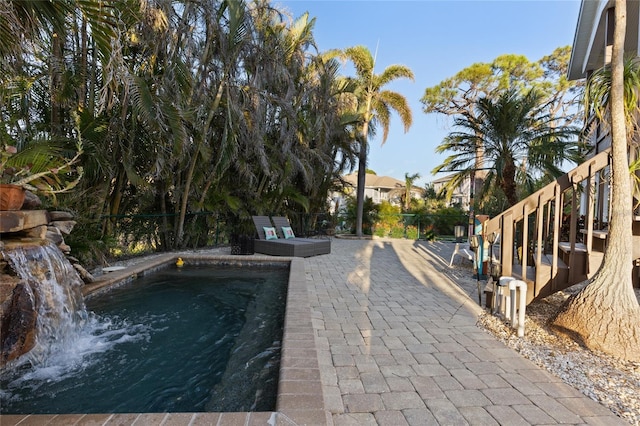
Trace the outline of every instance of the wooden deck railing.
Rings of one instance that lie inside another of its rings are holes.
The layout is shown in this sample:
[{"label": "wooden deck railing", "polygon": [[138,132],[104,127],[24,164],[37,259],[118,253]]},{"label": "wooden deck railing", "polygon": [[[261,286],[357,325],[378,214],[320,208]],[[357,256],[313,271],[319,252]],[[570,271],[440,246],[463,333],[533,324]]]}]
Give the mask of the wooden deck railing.
[{"label": "wooden deck railing", "polygon": [[[595,175],[610,164],[609,149],[596,155],[551,183],[485,223],[484,228],[485,236],[495,231],[500,237],[499,263],[502,276],[513,276],[528,282],[528,291],[527,304],[533,300],[563,289],[584,278],[583,272],[589,270],[589,262],[593,249],[593,242],[595,201]],[[578,229],[580,210],[580,194],[583,190],[586,214],[584,220],[584,229]],[[569,226],[568,241],[561,241],[561,227]],[[570,207],[570,215],[562,220],[565,207]],[[579,232],[584,234],[584,243],[577,242]]]}]

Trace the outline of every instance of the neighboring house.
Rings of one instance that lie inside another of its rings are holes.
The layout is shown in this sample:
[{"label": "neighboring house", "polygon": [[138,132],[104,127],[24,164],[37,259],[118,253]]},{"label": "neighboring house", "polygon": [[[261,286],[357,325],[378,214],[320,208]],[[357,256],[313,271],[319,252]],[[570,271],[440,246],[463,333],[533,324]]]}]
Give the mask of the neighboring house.
[{"label": "neighboring house", "polygon": [[[390,193],[396,189],[404,187],[404,182],[388,176],[380,176],[372,174],[366,174],[364,196],[372,199],[375,204],[379,204],[383,201],[391,201]],[[344,176],[344,180],[350,184],[353,189],[353,193],[347,195],[354,195],[357,187],[357,173],[354,173]]]},{"label": "neighboring house", "polygon": [[[470,179],[466,178],[458,187],[456,187],[451,195],[451,198],[447,200],[449,206],[459,205],[465,211],[469,209],[470,203],[470,197],[471,193],[470,188]],[[432,182],[434,191],[439,195],[442,191],[446,191],[445,188],[448,182],[452,179],[453,175],[447,175]]]},{"label": "neighboring house", "polygon": [[[372,199],[375,204],[379,204],[384,201],[387,201],[393,205],[400,206],[401,202],[399,194],[405,186],[405,182],[388,176],[380,176],[372,174],[366,174],[365,189],[364,196]],[[350,186],[344,193],[334,193],[331,197],[331,212],[340,211],[346,206],[346,197],[351,196],[355,197],[357,188],[357,173],[353,173],[342,177]],[[423,189],[418,187],[411,188],[412,198],[421,198],[423,194]]]},{"label": "neighboring house", "polygon": [[[594,148],[592,155],[586,161],[556,180],[525,199],[484,223],[484,235],[495,233],[500,237],[500,270],[502,275],[515,277],[527,282],[527,303],[593,277],[601,264],[608,241],[610,155],[611,140],[609,128],[591,115],[585,124],[585,138]],[[567,77],[572,80],[586,79],[595,71],[606,65],[611,60],[612,30],[615,15],[613,9],[614,2],[607,0],[582,0]],[[640,2],[636,0],[627,0],[627,28],[625,50],[628,55],[640,56],[639,43]],[[640,286],[640,211],[631,212],[633,219],[631,232],[633,236],[633,286]],[[635,138],[630,138],[630,159],[635,159],[638,154],[632,143]],[[584,189],[574,191],[578,185]],[[634,205],[639,201],[636,194]],[[526,248],[526,255],[520,252]]]}]

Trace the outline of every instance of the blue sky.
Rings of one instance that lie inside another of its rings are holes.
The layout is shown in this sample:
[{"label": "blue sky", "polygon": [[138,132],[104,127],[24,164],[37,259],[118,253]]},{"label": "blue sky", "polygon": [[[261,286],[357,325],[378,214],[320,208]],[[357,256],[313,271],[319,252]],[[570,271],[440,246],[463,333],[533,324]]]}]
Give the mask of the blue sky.
[{"label": "blue sky", "polygon": [[[368,167],[380,175],[391,176],[404,181],[405,173],[421,175],[419,186],[443,176],[433,176],[430,171],[442,162],[445,156],[436,154],[434,149],[450,130],[448,117],[423,113],[420,101],[425,89],[434,85],[476,62],[490,62],[501,54],[523,54],[531,61],[536,61],[561,46],[572,45],[580,6],[580,0],[516,0],[504,1],[415,0],[411,1],[395,0],[272,0],[273,4],[288,9],[296,18],[308,11],[311,17],[315,17],[314,37],[320,51],[364,44],[374,54],[377,47],[376,74],[391,64],[401,64],[412,68],[416,81],[398,81],[386,87],[405,95],[413,111],[413,125],[406,134],[397,115],[392,116],[389,138],[381,147],[381,135],[370,141]],[[346,66],[343,73],[351,74]]]}]

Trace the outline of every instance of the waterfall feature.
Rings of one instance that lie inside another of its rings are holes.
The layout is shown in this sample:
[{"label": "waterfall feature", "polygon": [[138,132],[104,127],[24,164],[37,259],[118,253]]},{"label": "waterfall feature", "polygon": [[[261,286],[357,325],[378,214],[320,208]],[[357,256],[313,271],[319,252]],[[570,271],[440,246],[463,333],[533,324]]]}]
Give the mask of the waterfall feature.
[{"label": "waterfall feature", "polygon": [[62,345],[68,344],[87,316],[81,291],[82,281],[79,275],[58,247],[49,242],[41,240],[34,240],[33,244],[20,244],[13,247],[6,245],[2,253],[5,260],[16,275],[17,283],[13,289],[13,297],[9,307],[2,306],[2,338],[0,342],[0,367],[12,362],[22,365],[25,361],[35,365],[41,364],[49,355]]}]

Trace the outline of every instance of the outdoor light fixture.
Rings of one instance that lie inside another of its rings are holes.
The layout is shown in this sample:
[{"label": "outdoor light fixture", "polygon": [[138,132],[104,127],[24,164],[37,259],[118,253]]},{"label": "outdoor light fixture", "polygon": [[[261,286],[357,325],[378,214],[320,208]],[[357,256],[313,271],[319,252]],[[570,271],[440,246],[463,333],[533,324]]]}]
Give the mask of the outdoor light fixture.
[{"label": "outdoor light fixture", "polygon": [[497,233],[496,232],[492,232],[486,236],[488,243],[492,245],[493,244],[495,243],[497,237]]},{"label": "outdoor light fixture", "polygon": [[486,236],[487,241],[489,244],[489,283],[491,284],[493,281],[493,246],[497,239],[498,234],[496,232],[492,232]]},{"label": "outdoor light fixture", "polygon": [[479,236],[477,235],[471,235],[470,238],[469,242],[470,244],[470,248],[475,252],[476,250],[479,246]]},{"label": "outdoor light fixture", "polygon": [[457,226],[454,226],[454,235],[456,239],[456,242],[459,243],[462,241],[462,237],[464,236],[464,226],[459,225],[455,225]]}]

